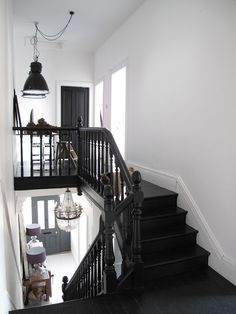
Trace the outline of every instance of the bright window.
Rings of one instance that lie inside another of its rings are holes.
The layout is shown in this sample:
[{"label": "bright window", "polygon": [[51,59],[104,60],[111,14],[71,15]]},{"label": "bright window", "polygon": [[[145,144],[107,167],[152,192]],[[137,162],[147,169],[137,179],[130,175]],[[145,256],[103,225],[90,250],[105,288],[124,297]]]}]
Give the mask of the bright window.
[{"label": "bright window", "polygon": [[125,151],[125,121],[126,99],[126,67],[122,67],[117,71],[112,74],[111,81],[111,131],[117,144],[122,156],[124,157]]},{"label": "bright window", "polygon": [[44,201],[39,201],[37,202],[38,216],[38,223],[41,227],[41,229],[45,229],[45,218],[44,205]]},{"label": "bright window", "polygon": [[102,127],[103,113],[103,102],[104,84],[102,80],[101,82],[96,85],[95,88],[95,122],[94,126],[97,127]]}]

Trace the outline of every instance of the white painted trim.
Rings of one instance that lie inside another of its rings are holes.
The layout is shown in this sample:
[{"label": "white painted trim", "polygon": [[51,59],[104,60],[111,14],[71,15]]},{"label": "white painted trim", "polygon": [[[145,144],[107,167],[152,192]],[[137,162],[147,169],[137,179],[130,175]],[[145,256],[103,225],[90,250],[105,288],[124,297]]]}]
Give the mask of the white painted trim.
[{"label": "white painted trim", "polygon": [[136,170],[140,171],[141,174],[143,179],[148,181],[154,184],[156,184],[168,189],[175,191],[177,190],[177,176],[172,175],[167,173],[163,171],[159,171],[151,168],[145,167],[139,164],[134,163],[130,161],[126,161],[126,165],[131,166]]},{"label": "white painted trim", "polygon": [[5,290],[6,296],[8,300],[11,307],[11,310],[16,310],[17,308],[17,307],[14,301],[10,295],[7,290]]},{"label": "white painted trim", "polygon": [[65,81],[57,80],[56,83],[56,124],[57,126],[61,126],[61,87],[64,86],[81,87],[85,87],[89,88],[89,125],[92,126],[94,122],[94,103],[93,99],[94,95],[94,90],[93,92],[94,87],[93,83],[89,82],[83,82]]},{"label": "white painted trim", "polygon": [[22,273],[18,263],[18,259],[16,253],[13,237],[12,232],[10,220],[9,214],[9,210],[7,201],[5,191],[3,187],[2,181],[0,181],[1,197],[2,197],[4,213],[6,221],[6,225],[7,231],[9,235],[10,241],[10,243],[9,243],[11,247],[13,255],[17,273],[19,282],[21,283],[22,279]]},{"label": "white painted trim", "polygon": [[210,227],[202,213],[200,209],[193,198],[190,192],[185,184],[183,180],[180,176],[178,176],[177,181],[177,191],[176,191],[179,195],[179,197],[178,204],[188,210],[190,209],[194,216],[199,221],[200,225],[204,228],[202,228],[211,244],[211,246],[218,258],[222,258],[224,255],[223,249],[218,241]]},{"label": "white painted trim", "polygon": [[222,247],[214,233],[210,227],[201,210],[194,199],[191,193],[184,182],[181,176],[173,175],[166,172],[161,171],[154,169],[149,168],[132,162],[127,162],[127,165],[134,167],[134,170],[138,170],[141,174],[144,179],[154,184],[156,184],[176,192],[179,196],[178,197],[178,205],[189,212],[189,215],[187,215],[187,223],[191,225],[200,231],[201,239],[198,243],[211,253],[209,260],[209,265],[213,268],[223,276],[236,285],[236,261],[230,257],[226,255]]}]

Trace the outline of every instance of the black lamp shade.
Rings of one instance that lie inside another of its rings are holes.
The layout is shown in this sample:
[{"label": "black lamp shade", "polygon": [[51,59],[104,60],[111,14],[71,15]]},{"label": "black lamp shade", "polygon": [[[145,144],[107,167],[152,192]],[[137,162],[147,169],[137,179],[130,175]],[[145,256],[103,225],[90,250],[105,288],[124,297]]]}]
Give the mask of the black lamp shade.
[{"label": "black lamp shade", "polygon": [[29,73],[29,76],[26,81],[23,88],[22,92],[23,92],[22,96],[24,97],[31,98],[45,98],[49,91],[47,84],[44,78],[41,73],[42,69],[42,65],[40,62],[34,61],[36,62],[32,62],[30,66],[31,70]]}]

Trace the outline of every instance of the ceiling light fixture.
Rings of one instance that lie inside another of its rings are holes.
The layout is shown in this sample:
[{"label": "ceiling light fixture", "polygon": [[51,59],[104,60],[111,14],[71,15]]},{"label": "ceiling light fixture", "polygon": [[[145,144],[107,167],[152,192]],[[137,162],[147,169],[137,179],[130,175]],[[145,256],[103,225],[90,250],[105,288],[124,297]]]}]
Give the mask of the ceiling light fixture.
[{"label": "ceiling light fixture", "polygon": [[79,218],[82,212],[82,206],[79,204],[74,203],[71,191],[67,188],[67,189],[64,195],[63,203],[61,204],[57,204],[54,210],[57,222],[59,228],[64,231],[69,232],[77,227],[79,220]]},{"label": "ceiling light fixture", "polygon": [[40,30],[38,26],[38,22],[34,22],[35,28],[35,35],[31,38],[31,43],[33,46],[34,51],[33,52],[33,61],[30,66],[30,70],[29,75],[24,85],[22,92],[22,97],[29,98],[38,99],[45,98],[48,93],[49,93],[49,89],[45,79],[44,78],[41,73],[42,69],[42,64],[38,60],[40,54],[37,47],[38,41],[38,33],[45,39],[49,41],[54,41],[60,38],[63,34],[70,23],[74,12],[70,10],[70,17],[68,21],[64,27],[60,31],[53,35],[48,35],[44,33]]}]

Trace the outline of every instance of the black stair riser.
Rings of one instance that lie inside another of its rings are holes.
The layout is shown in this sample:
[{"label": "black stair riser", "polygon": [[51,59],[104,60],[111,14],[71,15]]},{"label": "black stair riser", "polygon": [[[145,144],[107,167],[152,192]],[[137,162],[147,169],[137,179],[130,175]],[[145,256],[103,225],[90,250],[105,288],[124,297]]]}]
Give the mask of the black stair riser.
[{"label": "black stair riser", "polygon": [[176,262],[172,263],[159,265],[154,267],[145,268],[144,271],[144,280],[147,281],[167,276],[175,275],[181,273],[198,270],[201,269],[205,269],[208,265],[208,255],[204,255],[199,257],[197,257],[190,259]]},{"label": "black stair riser", "polygon": [[186,247],[194,246],[196,243],[196,237],[197,233],[189,233],[178,236],[176,236],[165,238],[154,240],[155,241],[142,242],[142,254],[148,254],[156,252],[160,252],[166,250]]},{"label": "black stair riser", "polygon": [[175,227],[184,225],[186,220],[186,213],[183,213],[176,215],[159,217],[157,218],[141,220],[141,235],[146,234],[144,233],[148,232],[148,234],[154,232],[154,233],[160,231],[167,229],[170,227],[175,226]]},{"label": "black stair riser", "polygon": [[147,211],[150,213],[154,212],[156,213],[159,207],[160,208],[169,208],[173,207],[173,209],[174,211],[177,204],[177,195],[169,195],[171,196],[166,196],[155,198],[148,199],[144,199],[144,201],[142,207],[142,211]]}]

